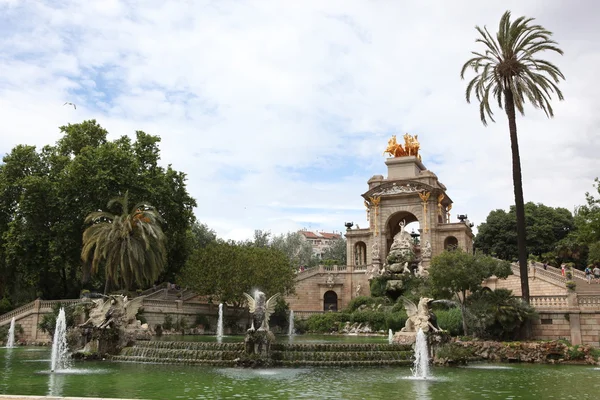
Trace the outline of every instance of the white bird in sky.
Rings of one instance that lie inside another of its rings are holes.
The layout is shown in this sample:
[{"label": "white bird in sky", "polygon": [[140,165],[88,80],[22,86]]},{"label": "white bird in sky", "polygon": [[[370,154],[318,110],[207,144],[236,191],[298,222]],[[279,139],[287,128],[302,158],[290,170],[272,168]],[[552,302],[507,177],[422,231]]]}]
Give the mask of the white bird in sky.
[{"label": "white bird in sky", "polygon": [[76,109],[76,105],[73,103],[69,102],[65,102],[63,105],[63,106],[66,105],[71,105],[75,108],[73,109]]}]

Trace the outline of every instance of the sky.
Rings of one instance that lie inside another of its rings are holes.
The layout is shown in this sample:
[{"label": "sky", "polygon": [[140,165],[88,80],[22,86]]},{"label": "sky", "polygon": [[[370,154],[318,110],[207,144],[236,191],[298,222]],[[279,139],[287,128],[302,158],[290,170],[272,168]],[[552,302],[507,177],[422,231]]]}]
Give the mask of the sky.
[{"label": "sky", "polygon": [[501,14],[508,9],[516,16],[528,15],[553,32],[565,56],[547,54],[543,57],[556,63],[567,78],[561,85],[566,100],[554,100],[555,119],[547,119],[543,112],[526,105],[526,116],[517,118],[525,200],[572,209],[581,204],[599,172],[600,141],[596,73],[600,60],[600,5],[584,0],[504,1],[265,1],[142,1],[0,0],[0,154],[4,155],[17,144],[46,145],[60,139],[59,126],[94,118],[115,137],[134,134],[138,129],[161,137],[161,162],[187,174],[188,191],[197,200],[196,217],[224,238],[240,240],[251,237],[256,228],[277,234],[298,229],[344,231],[344,222],[367,225],[362,197],[370,176],[387,173],[382,153],[391,134],[418,134],[423,162],[446,186],[453,203],[452,220],[464,213],[478,226],[492,209],[507,208],[514,203],[508,125],[503,111],[495,109],[496,122],[484,128],[479,119],[478,105],[465,103],[466,82],[460,79],[460,69],[473,50],[480,50],[474,25],[486,26],[495,33]]}]

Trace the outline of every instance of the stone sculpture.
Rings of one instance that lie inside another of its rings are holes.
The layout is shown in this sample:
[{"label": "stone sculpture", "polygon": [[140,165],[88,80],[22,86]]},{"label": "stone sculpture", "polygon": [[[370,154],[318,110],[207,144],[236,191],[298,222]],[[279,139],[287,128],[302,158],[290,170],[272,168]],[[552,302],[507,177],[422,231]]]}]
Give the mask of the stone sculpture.
[{"label": "stone sculpture", "polygon": [[77,353],[84,356],[103,354],[116,354],[124,347],[133,345],[136,340],[149,340],[153,336],[147,324],[143,324],[135,318],[143,303],[145,295],[129,300],[127,296],[119,295],[111,295],[104,298],[83,303],[89,308],[89,319],[72,330],[73,337],[77,337],[77,341],[72,350],[83,349]]},{"label": "stone sculpture", "polygon": [[375,240],[372,246],[372,259],[375,260],[379,259],[380,256],[379,251],[379,246],[378,241]]},{"label": "stone sculpture", "polygon": [[422,250],[422,257],[425,258],[430,258],[432,254],[432,250],[431,245],[429,241],[426,241],[423,249]]},{"label": "stone sculpture", "polygon": [[280,296],[280,292],[272,296],[267,301],[265,293],[257,290],[254,298],[247,293],[243,293],[247,300],[248,301],[249,311],[253,316],[252,325],[249,331],[255,331],[255,325],[259,325],[258,331],[269,331],[269,320],[274,311],[277,300]]},{"label": "stone sculpture", "polygon": [[418,306],[408,299],[403,297],[403,301],[407,314],[408,318],[405,324],[405,327],[401,329],[401,332],[412,332],[416,334],[420,328],[426,333],[430,330],[437,332],[441,331],[437,325],[436,316],[430,311],[429,306],[433,299],[424,297],[420,299]]},{"label": "stone sculpture", "polygon": [[145,296],[140,296],[133,299],[129,300],[127,296],[119,295],[115,295],[93,301],[92,307],[89,312],[89,318],[85,323],[79,326],[84,328],[91,327],[102,329],[110,327],[116,328],[127,327],[135,323],[137,314],[142,305]]}]

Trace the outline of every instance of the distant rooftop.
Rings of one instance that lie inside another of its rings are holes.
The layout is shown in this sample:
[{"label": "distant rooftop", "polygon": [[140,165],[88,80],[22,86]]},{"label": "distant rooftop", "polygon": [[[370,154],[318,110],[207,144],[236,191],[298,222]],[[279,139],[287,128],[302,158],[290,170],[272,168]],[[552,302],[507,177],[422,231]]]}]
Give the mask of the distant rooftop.
[{"label": "distant rooftop", "polygon": [[340,233],[330,232],[308,231],[303,229],[303,230],[298,231],[307,239],[319,239],[319,238],[332,240],[333,239],[338,239],[342,237]]}]

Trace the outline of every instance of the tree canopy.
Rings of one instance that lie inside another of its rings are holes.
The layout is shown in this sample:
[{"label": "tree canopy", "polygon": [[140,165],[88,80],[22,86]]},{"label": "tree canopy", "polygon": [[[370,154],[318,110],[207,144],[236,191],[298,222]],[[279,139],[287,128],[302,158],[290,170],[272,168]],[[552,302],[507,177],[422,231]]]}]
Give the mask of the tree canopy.
[{"label": "tree canopy", "polygon": [[506,11],[501,17],[496,35],[492,36],[486,28],[475,27],[479,34],[476,42],[483,45],[483,51],[473,51],[472,56],[462,67],[460,75],[463,79],[467,70],[472,69],[476,74],[468,83],[465,93],[466,99],[469,103],[473,94],[479,103],[479,117],[483,124],[487,125],[487,119],[494,121],[490,103],[497,102],[498,107],[506,112],[508,121],[512,163],[513,183],[515,198],[517,242],[522,295],[525,302],[529,303],[529,289],[527,259],[524,200],[516,118],[516,110],[524,116],[524,105],[526,101],[536,108],[542,109],[548,117],[553,117],[553,109],[550,103],[553,93],[562,101],[564,96],[557,85],[564,76],[560,70],[549,61],[539,58],[542,52],[553,52],[563,55],[562,51],[552,37],[552,33],[540,25],[533,23],[534,18],[520,17],[511,21],[511,11]]},{"label": "tree canopy", "polygon": [[[484,280],[494,275],[499,278],[507,278],[512,272],[509,262],[500,260],[487,255],[466,253],[461,248],[450,251],[446,250],[432,259],[429,269],[429,281],[431,289],[437,298],[450,298],[457,295],[464,309],[464,305],[467,298],[468,292],[475,292],[481,289],[481,285]],[[467,328],[463,313],[463,329],[467,334]]]},{"label": "tree canopy", "polygon": [[[575,220],[570,211],[564,208],[555,208],[529,202],[525,206],[526,236],[527,253],[539,256],[545,253],[554,251],[558,242],[565,238],[575,230]],[[515,207],[511,206],[509,212],[499,209],[490,212],[485,222],[478,226],[478,231],[475,241],[475,248],[482,251],[486,254],[492,255],[502,259],[512,261],[518,258],[517,236],[516,229],[516,214]]]},{"label": "tree canopy", "polygon": [[[80,291],[82,234],[85,228],[84,220],[89,213],[103,208],[109,199],[128,192],[132,202],[144,200],[155,206],[165,221],[164,232],[166,237],[167,261],[163,276],[167,279],[174,276],[184,264],[189,252],[189,228],[194,220],[193,211],[196,202],[187,192],[185,174],[172,168],[160,166],[159,137],[136,131],[134,141],[125,135],[108,141],[108,132],[93,120],[60,127],[62,137],[53,145],[47,145],[38,150],[35,146],[18,145],[5,156],[0,167],[0,297],[6,296],[15,305],[40,297],[50,299],[77,297]],[[103,282],[93,282],[94,288],[103,286]]]},{"label": "tree canopy", "polygon": [[200,295],[206,295],[220,302],[240,305],[244,302],[243,292],[251,293],[258,288],[269,296],[278,292],[285,294],[292,292],[294,287],[294,271],[286,254],[279,250],[272,247],[265,247],[251,246],[218,240],[210,243],[205,247],[194,250],[177,279],[178,284],[188,288]]},{"label": "tree canopy", "polygon": [[164,221],[153,207],[146,202],[141,202],[129,208],[128,191],[124,196],[115,198],[109,201],[107,208],[118,208],[121,214],[113,214],[109,212],[99,211],[92,212],[86,217],[85,222],[91,225],[83,232],[83,246],[81,254],[84,262],[84,279],[91,274],[97,274],[100,265],[104,263],[105,277],[105,295],[110,284],[115,284],[118,288],[131,289],[134,282],[140,286],[153,283],[164,269],[166,259],[165,238],[161,225]]}]

